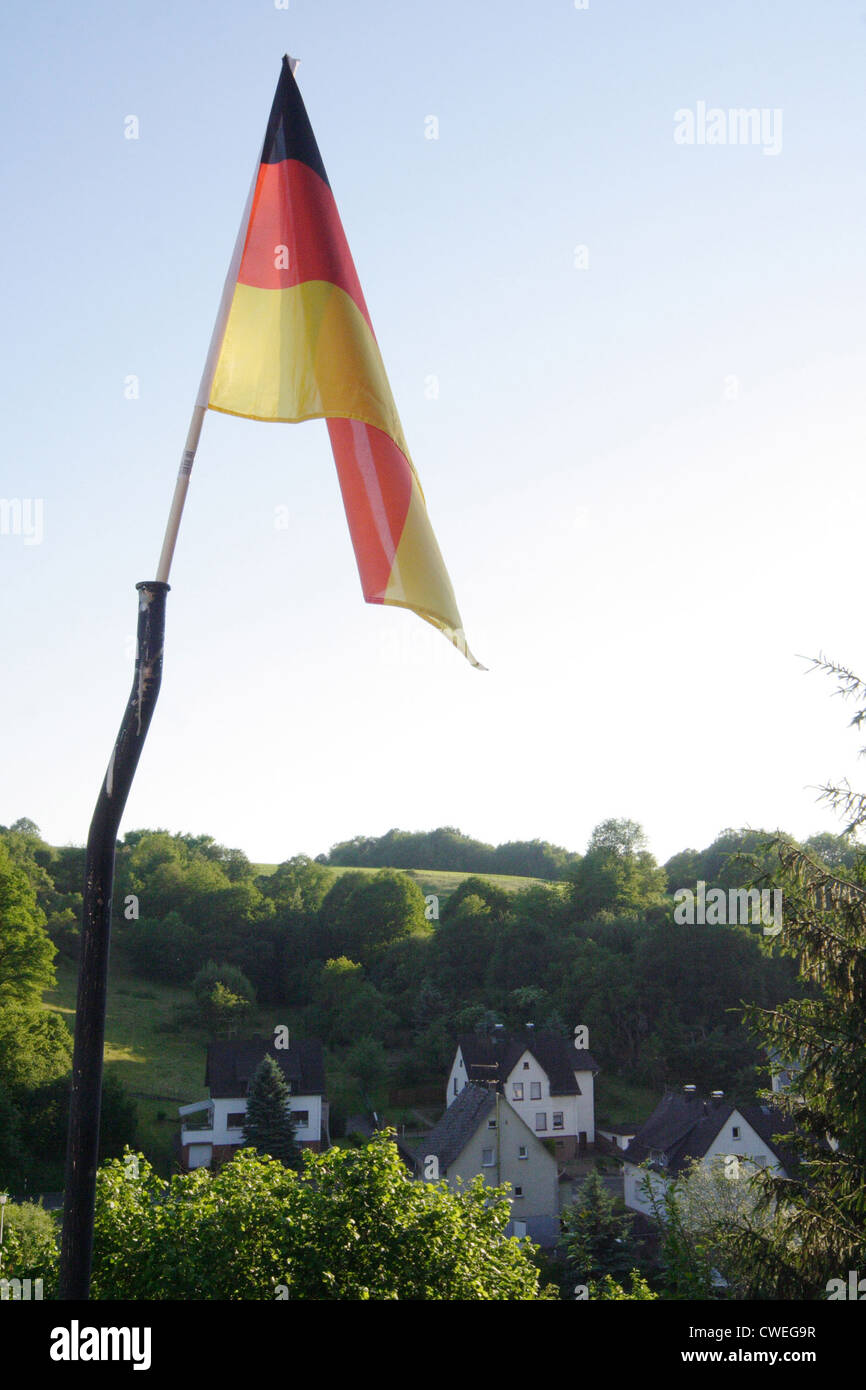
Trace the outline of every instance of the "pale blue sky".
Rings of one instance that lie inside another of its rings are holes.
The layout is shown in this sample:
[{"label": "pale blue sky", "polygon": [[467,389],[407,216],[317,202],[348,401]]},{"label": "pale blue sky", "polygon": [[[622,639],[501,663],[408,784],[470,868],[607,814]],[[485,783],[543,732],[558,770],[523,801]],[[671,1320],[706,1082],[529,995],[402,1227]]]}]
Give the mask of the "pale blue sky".
[{"label": "pale blue sky", "polygon": [[[130,684],[137,581],[153,577],[180,450],[284,50],[302,59],[297,75],[339,207],[471,646],[490,671],[479,674],[415,615],[363,604],[324,423],[272,426],[208,415],[171,578],[163,691],[123,824],[207,832],[263,861],[319,852],[348,835],[453,824],[489,842],[539,836],[580,850],[597,821],[618,814],[642,821],[658,858],[709,842],[726,824],[783,825],[800,835],[836,824],[815,802],[815,783],[860,771],[845,709],[795,655],[822,650],[866,672],[859,589],[864,451],[863,82],[866,36],[863,3],[661,3],[485,0],[429,4],[310,0],[172,5],[149,2],[6,8],[2,22],[5,342],[1,498],[42,501],[42,543],[0,533],[4,678],[0,692],[0,823],[30,815],[53,842],[82,842]],[[781,148],[675,144],[675,113],[698,106],[781,111]],[[126,116],[139,118],[139,139],[124,139]],[[135,374],[140,398],[124,399],[124,380]]]}]

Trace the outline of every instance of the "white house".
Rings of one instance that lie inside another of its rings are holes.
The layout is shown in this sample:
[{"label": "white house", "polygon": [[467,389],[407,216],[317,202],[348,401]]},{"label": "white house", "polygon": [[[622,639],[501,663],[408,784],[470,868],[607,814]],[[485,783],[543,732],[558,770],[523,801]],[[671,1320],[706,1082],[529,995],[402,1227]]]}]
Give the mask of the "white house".
[{"label": "white house", "polygon": [[488,1186],[510,1183],[512,1217],[505,1234],[521,1237],[526,1236],[542,1246],[551,1247],[558,1241],[560,1198],[557,1160],[497,1088],[471,1083],[463,1087],[429,1135],[416,1149],[415,1176],[431,1181],[443,1179],[456,1188],[458,1179],[465,1183],[480,1173]]},{"label": "white house", "polygon": [[623,1155],[625,1204],[632,1209],[651,1216],[654,1210],[643,1187],[647,1178],[653,1194],[660,1197],[669,1182],[680,1175],[696,1160],[709,1162],[718,1157],[737,1160],[736,1173],[740,1164],[770,1169],[782,1176],[787,1176],[785,1151],[774,1136],[791,1132],[791,1119],[764,1103],[734,1104],[726,1102],[721,1091],[713,1092],[708,1099],[701,1098],[693,1085],[680,1090],[667,1093],[650,1117],[634,1137]]},{"label": "white house", "polygon": [[179,1107],[179,1113],[183,1119],[180,1144],[182,1169],[186,1171],[230,1160],[243,1142],[243,1128],[250,1085],[258,1067],[267,1054],[279,1063],[290,1089],[290,1109],[296,1125],[296,1138],[299,1144],[317,1151],[328,1144],[328,1104],[326,1100],[322,1044],[316,1039],[305,1039],[294,1042],[287,1048],[275,1047],[273,1037],[215,1041],[208,1044],[205,1080],[211,1098]]},{"label": "white house", "polygon": [[534,1029],[530,1024],[522,1034],[507,1036],[501,1026],[488,1035],[464,1034],[459,1037],[447,1085],[446,1104],[450,1107],[465,1087],[472,1082],[497,1085],[521,1119],[538,1137],[554,1139],[557,1159],[571,1158],[595,1141],[594,1077],[599,1068],[588,1051],[575,1048],[568,1039],[555,1033]]}]

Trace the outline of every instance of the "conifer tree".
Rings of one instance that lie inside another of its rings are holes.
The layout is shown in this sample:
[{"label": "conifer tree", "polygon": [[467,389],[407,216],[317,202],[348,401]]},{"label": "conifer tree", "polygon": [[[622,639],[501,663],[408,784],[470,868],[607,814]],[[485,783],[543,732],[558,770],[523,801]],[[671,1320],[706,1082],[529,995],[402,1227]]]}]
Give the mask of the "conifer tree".
[{"label": "conifer tree", "polygon": [[289,1087],[281,1069],[273,1057],[265,1056],[257,1069],[250,1089],[243,1132],[245,1144],[277,1159],[288,1167],[299,1168],[301,1155],[295,1134],[295,1125],[289,1109]]}]

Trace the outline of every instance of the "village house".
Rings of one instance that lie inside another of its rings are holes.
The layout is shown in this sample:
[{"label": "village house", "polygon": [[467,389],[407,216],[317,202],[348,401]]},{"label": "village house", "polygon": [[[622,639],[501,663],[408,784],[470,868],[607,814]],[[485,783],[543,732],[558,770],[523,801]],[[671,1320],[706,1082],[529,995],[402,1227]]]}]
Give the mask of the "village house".
[{"label": "village house", "polygon": [[512,1217],[505,1234],[528,1238],[548,1249],[556,1244],[559,1234],[559,1174],[557,1161],[546,1145],[533,1132],[497,1087],[469,1083],[462,1087],[428,1137],[417,1147],[415,1177],[432,1181],[444,1179],[454,1188],[459,1180],[466,1184],[479,1173],[489,1187],[509,1183],[511,1187]]},{"label": "village house", "polygon": [[647,1181],[658,1199],[669,1183],[683,1173],[694,1161],[709,1162],[714,1159],[737,1160],[731,1175],[739,1173],[740,1165],[766,1168],[784,1177],[791,1159],[773,1136],[788,1133],[792,1127],[791,1119],[765,1103],[733,1104],[725,1100],[723,1092],[715,1091],[706,1099],[700,1097],[695,1086],[686,1086],[683,1090],[668,1092],[629,1144],[623,1155],[625,1204],[632,1209],[652,1217],[654,1208],[643,1186]]},{"label": "village house", "polygon": [[446,1103],[450,1108],[468,1083],[497,1084],[519,1117],[540,1138],[553,1138],[556,1157],[561,1160],[573,1158],[595,1142],[594,1078],[599,1068],[589,1051],[575,1048],[567,1038],[553,1032],[537,1030],[530,1024],[519,1034],[507,1036],[501,1024],[490,1035],[468,1034],[460,1035],[447,1084]]},{"label": "village house", "polygon": [[180,1160],[183,1171],[218,1165],[231,1159],[243,1143],[243,1128],[250,1085],[261,1061],[267,1054],[277,1061],[289,1086],[291,1113],[295,1122],[297,1143],[317,1152],[328,1146],[328,1103],[325,1097],[325,1082],[322,1044],[316,1039],[295,1040],[287,1047],[276,1047],[272,1036],[246,1039],[219,1040],[208,1043],[205,1082],[209,1090],[209,1099],[180,1106],[179,1113],[183,1120],[180,1141]]}]

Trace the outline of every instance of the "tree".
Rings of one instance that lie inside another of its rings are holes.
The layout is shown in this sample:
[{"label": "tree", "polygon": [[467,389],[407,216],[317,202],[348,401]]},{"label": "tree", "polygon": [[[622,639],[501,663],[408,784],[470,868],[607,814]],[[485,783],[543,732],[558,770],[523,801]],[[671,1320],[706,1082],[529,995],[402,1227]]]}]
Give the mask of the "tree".
[{"label": "tree", "polygon": [[588,1297],[592,1300],[617,1301],[645,1301],[659,1299],[659,1294],[653,1292],[646,1280],[642,1277],[637,1269],[631,1269],[630,1274],[630,1287],[628,1291],[608,1274],[601,1282],[590,1281],[588,1288]]},{"label": "tree", "polygon": [[584,858],[569,871],[573,909],[579,920],[589,921],[604,909],[615,914],[640,912],[661,900],[666,888],[667,876],[646,848],[646,837],[640,825],[633,821],[610,819],[599,824],[593,832]]},{"label": "tree", "polygon": [[51,1214],[38,1204],[27,1202],[17,1204],[8,1202],[5,1209],[0,1277],[7,1279],[43,1279],[43,1296],[51,1297],[55,1295],[54,1283],[56,1278],[59,1254],[55,1221]]},{"label": "tree", "polygon": [[369,1036],[365,1036],[358,1039],[348,1051],[345,1061],[346,1070],[358,1083],[363,1100],[369,1107],[377,1103],[388,1073],[388,1061],[387,1054],[381,1042]]},{"label": "tree", "polygon": [[262,892],[275,903],[278,908],[302,914],[311,914],[317,912],[335,880],[334,872],[303,855],[299,855],[278,865],[273,874],[261,876],[257,881]]},{"label": "tree", "polygon": [[392,1029],[395,1021],[379,990],[365,978],[362,966],[357,962],[343,956],[327,961],[319,967],[311,982],[312,1001],[306,1012],[310,1034],[321,1036],[329,1044],[351,1043],[360,1036],[368,1035],[381,1037]]},{"label": "tree", "polygon": [[322,1155],[306,1154],[300,1175],[246,1148],[215,1174],[204,1168],[164,1183],[141,1156],[136,1177],[131,1167],[115,1160],[98,1171],[92,1296],[99,1299],[334,1300],[532,1300],[555,1297],[555,1290],[542,1290],[528,1243],[504,1236],[512,1212],[506,1189],[486,1187],[480,1177],[458,1190],[409,1178],[389,1131],[376,1134],[364,1148],[335,1148]]},{"label": "tree", "polygon": [[296,1128],[290,1112],[290,1089],[280,1067],[274,1058],[268,1055],[260,1063],[251,1084],[243,1130],[244,1143],[255,1148],[261,1153],[270,1155],[289,1167],[298,1167],[300,1160],[300,1150],[295,1135]]},{"label": "tree", "polygon": [[637,1265],[637,1244],[632,1235],[633,1217],[625,1210],[623,1202],[608,1191],[599,1173],[593,1169],[586,1178],[572,1204],[563,1215],[561,1244],[568,1263],[570,1282],[586,1283],[608,1275],[626,1274]]},{"label": "tree", "polygon": [[25,1002],[38,1002],[43,990],[53,987],[56,978],[52,962],[57,950],[44,929],[45,916],[37,905],[35,894],[24,872],[14,864],[6,845],[0,841],[0,1006],[16,1001]]},{"label": "tree", "polygon": [[[847,1271],[866,1268],[866,922],[866,857],[860,844],[850,873],[843,876],[782,835],[775,842],[784,901],[782,928],[771,946],[795,957],[809,995],[768,1010],[752,1005],[744,1010],[745,1021],[762,1040],[770,1056],[798,1068],[793,1086],[774,1099],[796,1121],[796,1132],[785,1141],[799,1159],[799,1168],[785,1179],[764,1171],[755,1179],[764,1209],[775,1213],[769,1232],[748,1233],[737,1243],[742,1267],[766,1298],[823,1298],[832,1279],[844,1278]],[[853,791],[846,780],[841,786],[826,785],[821,797],[847,819],[846,836],[866,823],[866,795]],[[866,684],[848,669],[818,657],[812,666],[838,678],[838,693],[859,703],[850,725],[860,730],[866,720]]]}]

